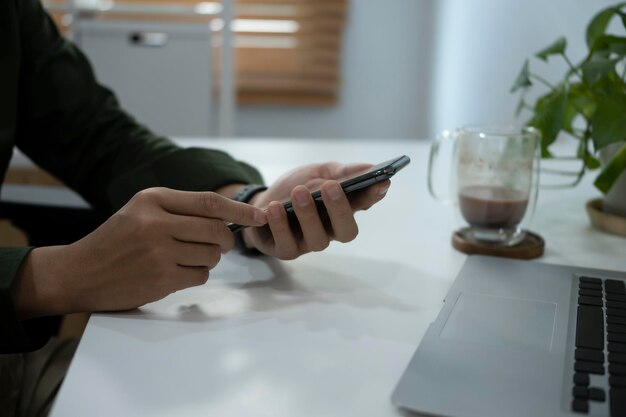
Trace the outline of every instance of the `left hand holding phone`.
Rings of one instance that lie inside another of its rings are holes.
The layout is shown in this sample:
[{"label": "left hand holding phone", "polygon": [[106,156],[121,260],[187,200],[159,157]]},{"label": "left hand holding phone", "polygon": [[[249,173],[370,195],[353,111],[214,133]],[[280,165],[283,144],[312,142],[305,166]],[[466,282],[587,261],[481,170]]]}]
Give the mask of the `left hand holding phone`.
[{"label": "left hand holding phone", "polygon": [[[264,254],[283,259],[294,259],[307,252],[320,251],[326,248],[332,240],[347,242],[352,240],[358,235],[358,226],[354,217],[355,211],[367,209],[382,199],[390,185],[388,180],[374,185],[355,193],[348,199],[339,184],[340,180],[369,168],[372,164],[341,164],[334,162],[307,165],[288,172],[282,176],[264,192],[258,193],[249,203],[260,208],[266,208],[268,223],[262,227],[248,228],[242,231],[244,241],[248,247],[255,248]],[[290,222],[282,202],[291,198],[296,216],[297,222]],[[317,189],[321,190],[325,210],[319,212],[310,192]]]}]

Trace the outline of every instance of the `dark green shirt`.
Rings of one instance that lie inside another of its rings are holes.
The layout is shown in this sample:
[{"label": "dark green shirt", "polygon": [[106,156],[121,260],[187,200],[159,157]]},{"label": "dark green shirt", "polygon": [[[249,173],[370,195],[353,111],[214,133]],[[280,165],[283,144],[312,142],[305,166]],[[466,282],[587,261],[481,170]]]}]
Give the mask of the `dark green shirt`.
[{"label": "dark green shirt", "polygon": [[[38,165],[63,181],[94,206],[112,212],[122,206],[139,190],[154,186],[188,190],[211,190],[226,184],[262,182],[258,172],[248,165],[236,161],[222,151],[201,149],[182,149],[165,138],[157,137],[121,109],[111,91],[97,83],[89,63],[77,47],[63,38],[37,0],[0,0],[0,181],[4,177],[14,146],[18,148]],[[0,353],[30,350],[40,347],[48,338],[44,318],[19,322],[13,308],[9,290],[25,257],[32,248],[0,248]]]}]

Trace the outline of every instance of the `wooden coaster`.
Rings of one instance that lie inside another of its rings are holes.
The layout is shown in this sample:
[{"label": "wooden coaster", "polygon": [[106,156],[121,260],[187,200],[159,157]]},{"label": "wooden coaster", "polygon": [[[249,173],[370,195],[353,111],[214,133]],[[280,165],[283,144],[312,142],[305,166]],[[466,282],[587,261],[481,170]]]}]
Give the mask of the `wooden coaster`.
[{"label": "wooden coaster", "polygon": [[544,252],[545,243],[543,238],[537,234],[527,231],[524,239],[516,245],[512,246],[504,246],[492,245],[468,240],[461,235],[460,231],[456,231],[453,235],[452,240],[452,244],[455,249],[467,254],[476,254],[509,258],[520,259],[532,259],[542,256]]},{"label": "wooden coaster", "polygon": [[586,209],[591,222],[594,227],[600,230],[617,235],[626,236],[626,217],[619,216],[614,214],[604,212],[602,200],[601,198],[597,198],[588,201],[586,205]]}]

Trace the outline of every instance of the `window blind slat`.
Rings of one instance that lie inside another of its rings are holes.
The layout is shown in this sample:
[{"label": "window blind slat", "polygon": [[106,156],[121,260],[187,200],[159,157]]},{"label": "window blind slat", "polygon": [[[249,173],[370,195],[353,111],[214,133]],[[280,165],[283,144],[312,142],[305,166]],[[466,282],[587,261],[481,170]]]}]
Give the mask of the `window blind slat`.
[{"label": "window blind slat", "polygon": [[[236,63],[238,97],[241,103],[267,104],[332,105],[337,101],[340,84],[342,36],[349,7],[348,0],[236,0],[236,20],[233,27],[235,31]],[[188,23],[211,22],[212,16],[187,14],[127,13],[107,11],[90,13],[91,18],[101,19]],[[169,5],[187,5],[192,7],[205,2],[198,0],[123,0],[122,4]],[[61,28],[63,13],[54,12],[54,17]],[[214,50],[214,63],[219,71],[219,50]],[[66,0],[48,0],[49,4],[64,5]],[[220,3],[209,0],[208,3]]]},{"label": "window blind slat", "polygon": [[[244,41],[237,49],[236,62],[237,61],[239,98],[244,103],[262,103],[264,96],[270,104],[332,105],[336,102],[340,84],[342,35],[348,11],[348,0],[238,0],[237,5],[237,17],[245,19],[273,19],[281,21],[289,20],[297,23],[298,31],[289,34],[289,42],[284,42],[291,47],[279,48],[247,48]],[[263,36],[259,33],[245,33],[246,36]],[[282,35],[277,32],[274,36]]]}]

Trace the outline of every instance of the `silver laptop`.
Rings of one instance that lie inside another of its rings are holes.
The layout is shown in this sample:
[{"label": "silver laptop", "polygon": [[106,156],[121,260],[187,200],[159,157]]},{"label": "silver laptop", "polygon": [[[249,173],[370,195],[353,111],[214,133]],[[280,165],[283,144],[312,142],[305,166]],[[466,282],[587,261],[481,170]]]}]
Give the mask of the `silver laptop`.
[{"label": "silver laptop", "polygon": [[473,417],[512,416],[626,416],[626,272],[606,271],[470,255],[446,297],[444,306],[437,318],[429,327],[393,394],[392,401],[397,406],[428,415]]}]

